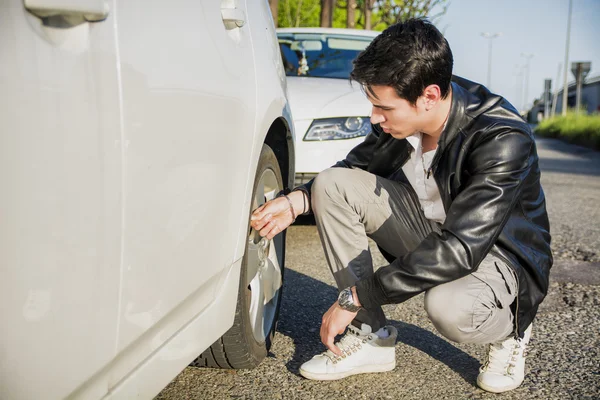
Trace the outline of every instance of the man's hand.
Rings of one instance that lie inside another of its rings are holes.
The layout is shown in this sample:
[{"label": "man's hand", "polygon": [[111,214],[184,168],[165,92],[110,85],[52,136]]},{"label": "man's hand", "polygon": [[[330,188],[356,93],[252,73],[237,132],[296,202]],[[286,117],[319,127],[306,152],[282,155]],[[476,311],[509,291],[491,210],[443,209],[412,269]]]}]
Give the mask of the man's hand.
[{"label": "man's hand", "polygon": [[[290,207],[290,203],[286,198],[282,196],[269,201],[258,208],[251,214],[251,226],[259,233],[261,237],[265,237],[270,240],[276,235],[280,233],[288,227],[293,221],[292,213]],[[288,195],[294,207],[294,215],[298,215],[303,212],[303,208],[304,202],[303,198],[304,194],[300,191],[294,191]]]},{"label": "man's hand", "polygon": [[324,345],[336,355],[341,356],[342,352],[334,343],[335,336],[344,332],[346,328],[356,316],[358,312],[353,312],[342,309],[336,301],[323,316],[320,332],[321,340]]}]

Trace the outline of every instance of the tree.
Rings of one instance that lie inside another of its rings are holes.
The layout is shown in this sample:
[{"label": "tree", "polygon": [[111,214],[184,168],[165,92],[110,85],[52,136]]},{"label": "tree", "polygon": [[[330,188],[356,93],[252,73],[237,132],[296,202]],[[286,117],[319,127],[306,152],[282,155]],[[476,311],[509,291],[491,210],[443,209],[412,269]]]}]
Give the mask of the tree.
[{"label": "tree", "polygon": [[363,13],[364,11],[364,29],[371,30],[372,28],[372,19],[373,1],[375,0],[363,0],[364,4]]},{"label": "tree", "polygon": [[302,27],[319,26],[320,22],[320,18],[319,14],[320,10],[320,0],[279,0],[278,15],[278,27]]},{"label": "tree", "polygon": [[355,17],[355,12],[357,5],[356,0],[347,0],[347,7],[346,11],[347,15],[346,21],[347,20],[346,24],[347,28],[354,29],[356,24]]},{"label": "tree", "polygon": [[321,0],[320,27],[332,27],[334,7],[335,0]]},{"label": "tree", "polygon": [[395,23],[413,17],[427,17],[435,24],[440,17],[446,13],[450,0],[269,0],[274,19],[279,27],[342,27],[382,30]]},{"label": "tree", "polygon": [[421,17],[426,17],[434,23],[443,15],[446,13],[449,4],[449,0],[375,0],[374,7],[376,11],[376,22],[374,26],[382,24],[384,28],[393,24],[410,18]]},{"label": "tree", "polygon": [[278,0],[269,0],[270,9],[271,11],[275,27],[278,27]]},{"label": "tree", "polygon": [[333,27],[356,27],[368,29],[382,30],[395,23],[409,18],[418,17],[427,17],[434,23],[445,13],[449,4],[449,0],[338,0],[338,6],[334,8]]}]

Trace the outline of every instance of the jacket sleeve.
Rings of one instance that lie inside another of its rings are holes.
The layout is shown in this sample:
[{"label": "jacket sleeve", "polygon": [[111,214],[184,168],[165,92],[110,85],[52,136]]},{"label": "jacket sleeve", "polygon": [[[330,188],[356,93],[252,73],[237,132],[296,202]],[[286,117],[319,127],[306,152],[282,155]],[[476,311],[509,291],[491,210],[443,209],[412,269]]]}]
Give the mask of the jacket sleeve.
[{"label": "jacket sleeve", "polygon": [[[365,140],[353,148],[343,160],[339,161],[331,167],[352,168],[358,168],[366,170],[371,160],[377,143],[380,137],[380,129],[378,125],[371,124],[371,131],[365,138]],[[304,192],[308,197],[310,204],[311,192],[311,188],[314,181],[314,178],[303,185],[297,187],[293,190],[299,190]],[[307,214],[311,212],[310,209]]]},{"label": "jacket sleeve", "polygon": [[527,133],[506,130],[492,134],[481,132],[480,137],[467,156],[465,167],[470,176],[460,193],[456,197],[448,209],[447,216],[440,233],[433,232],[425,238],[415,250],[393,261],[389,266],[381,268],[371,277],[357,282],[357,293],[360,301],[365,308],[392,303],[400,303],[432,287],[466,276],[476,270],[499,236],[522,192],[522,185],[537,159],[533,140]]}]

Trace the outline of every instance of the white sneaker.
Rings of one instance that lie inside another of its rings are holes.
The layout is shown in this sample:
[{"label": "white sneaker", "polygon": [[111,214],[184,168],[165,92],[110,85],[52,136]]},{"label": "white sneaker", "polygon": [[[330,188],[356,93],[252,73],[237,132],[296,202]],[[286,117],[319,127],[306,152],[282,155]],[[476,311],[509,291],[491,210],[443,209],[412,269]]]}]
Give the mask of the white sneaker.
[{"label": "white sneaker", "polygon": [[493,343],[489,345],[488,359],[480,369],[480,373],[477,379],[478,386],[488,392],[499,393],[514,389],[521,385],[524,379],[525,373],[525,368],[526,348],[531,337],[532,324],[524,331],[524,337],[520,339],[516,339],[511,337],[502,341]]},{"label": "white sneaker", "polygon": [[395,344],[398,331],[392,326],[385,326],[390,335],[384,339],[379,338],[377,334],[371,332],[370,328],[362,330],[350,325],[346,333],[337,345],[343,352],[343,356],[337,356],[329,350],[321,354],[315,356],[300,367],[300,374],[306,378],[316,380],[334,380],[361,373],[383,372],[393,370],[396,364],[395,351]]}]

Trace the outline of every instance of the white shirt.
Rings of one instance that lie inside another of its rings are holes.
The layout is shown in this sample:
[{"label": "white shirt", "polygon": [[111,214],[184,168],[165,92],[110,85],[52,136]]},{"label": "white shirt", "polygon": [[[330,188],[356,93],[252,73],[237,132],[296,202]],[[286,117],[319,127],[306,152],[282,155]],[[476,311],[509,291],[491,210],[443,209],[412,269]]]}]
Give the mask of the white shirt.
[{"label": "white shirt", "polygon": [[422,133],[417,133],[406,138],[414,149],[411,153],[410,159],[403,165],[402,169],[408,180],[418,196],[421,207],[427,219],[442,223],[445,221],[446,215],[441,198],[439,190],[432,174],[427,179],[427,172],[435,154],[436,150],[432,150],[422,154]]}]

